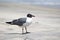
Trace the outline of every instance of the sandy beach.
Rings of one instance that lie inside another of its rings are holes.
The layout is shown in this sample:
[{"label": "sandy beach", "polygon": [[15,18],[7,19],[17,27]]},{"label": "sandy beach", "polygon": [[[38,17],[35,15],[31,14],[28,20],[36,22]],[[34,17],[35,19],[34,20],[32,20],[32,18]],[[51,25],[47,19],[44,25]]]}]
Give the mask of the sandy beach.
[{"label": "sandy beach", "polygon": [[[60,40],[60,9],[56,9],[50,8],[39,6],[28,5],[22,4],[10,4],[0,3],[0,40]],[[14,19],[17,19],[23,17],[27,17],[25,16],[29,13],[30,13],[36,16],[37,17],[33,18],[33,20],[32,24],[28,27],[28,31],[32,33],[22,35],[21,32],[21,28],[16,25],[10,25],[5,23],[6,21],[10,21]]]}]

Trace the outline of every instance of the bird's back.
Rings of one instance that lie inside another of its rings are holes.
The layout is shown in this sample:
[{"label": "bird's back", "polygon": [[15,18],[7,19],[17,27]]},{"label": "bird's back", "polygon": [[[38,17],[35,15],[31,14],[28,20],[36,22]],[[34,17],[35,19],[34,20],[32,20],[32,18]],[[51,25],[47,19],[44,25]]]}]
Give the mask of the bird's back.
[{"label": "bird's back", "polygon": [[17,25],[21,26],[26,22],[26,18],[18,18],[20,19],[13,20],[12,23],[13,25]]}]

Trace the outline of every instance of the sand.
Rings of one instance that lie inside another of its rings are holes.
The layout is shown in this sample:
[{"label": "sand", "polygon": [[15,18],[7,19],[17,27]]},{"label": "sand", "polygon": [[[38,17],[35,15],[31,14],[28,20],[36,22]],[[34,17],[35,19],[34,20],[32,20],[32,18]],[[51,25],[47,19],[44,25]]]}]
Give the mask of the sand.
[{"label": "sand", "polygon": [[[0,40],[60,40],[60,9],[47,8],[40,6],[41,7],[37,6],[30,5],[18,4],[0,4]],[[30,13],[36,16],[37,17],[33,18],[33,20],[32,24],[28,27],[28,31],[31,33],[22,35],[21,32],[21,27],[19,27],[16,25],[11,25],[4,23],[7,21],[12,21],[13,19],[17,19],[23,17],[27,17],[25,16],[29,13]]]}]

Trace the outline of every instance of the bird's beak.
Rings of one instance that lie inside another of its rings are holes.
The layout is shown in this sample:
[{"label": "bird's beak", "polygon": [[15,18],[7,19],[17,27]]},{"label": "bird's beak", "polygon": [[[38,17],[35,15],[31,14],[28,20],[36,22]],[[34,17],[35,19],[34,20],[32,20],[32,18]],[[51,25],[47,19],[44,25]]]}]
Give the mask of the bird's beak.
[{"label": "bird's beak", "polygon": [[33,14],[32,17],[35,17]]}]

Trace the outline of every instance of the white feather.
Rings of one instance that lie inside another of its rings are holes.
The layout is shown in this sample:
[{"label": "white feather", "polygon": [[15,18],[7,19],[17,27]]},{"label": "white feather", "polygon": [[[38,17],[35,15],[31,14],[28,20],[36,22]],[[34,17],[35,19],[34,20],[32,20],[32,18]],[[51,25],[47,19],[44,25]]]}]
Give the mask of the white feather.
[{"label": "white feather", "polygon": [[26,23],[23,24],[23,26],[29,26],[32,22],[32,18],[29,18],[27,17]]}]

